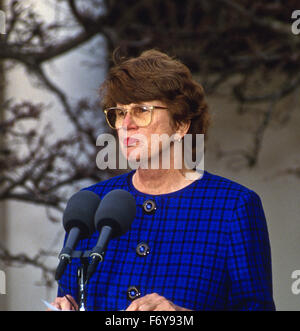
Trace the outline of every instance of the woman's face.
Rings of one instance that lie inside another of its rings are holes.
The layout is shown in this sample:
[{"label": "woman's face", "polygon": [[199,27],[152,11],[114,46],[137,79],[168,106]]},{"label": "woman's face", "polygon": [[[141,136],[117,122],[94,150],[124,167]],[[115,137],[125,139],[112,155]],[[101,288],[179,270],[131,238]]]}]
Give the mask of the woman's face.
[{"label": "woman's face", "polygon": [[[118,129],[118,137],[122,152],[125,157],[129,162],[132,161],[144,162],[149,165],[149,160],[160,155],[163,147],[162,143],[156,143],[158,137],[164,134],[165,138],[173,136],[176,132],[168,109],[160,109],[152,109],[152,118],[150,124],[145,127],[141,127],[137,126],[132,117],[130,112],[127,112],[122,124],[121,128]],[[149,101],[140,103],[138,105],[152,106],[167,107],[162,101]],[[117,106],[127,110],[131,110],[131,108],[137,104],[134,103],[126,105],[117,104]],[[172,146],[169,142],[169,147]]]}]

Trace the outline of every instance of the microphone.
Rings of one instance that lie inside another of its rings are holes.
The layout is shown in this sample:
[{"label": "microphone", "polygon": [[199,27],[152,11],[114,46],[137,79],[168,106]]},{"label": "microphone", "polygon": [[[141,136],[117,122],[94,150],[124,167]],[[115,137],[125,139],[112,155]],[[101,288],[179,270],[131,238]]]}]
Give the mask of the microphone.
[{"label": "microphone", "polygon": [[96,194],[90,191],[79,191],[70,198],[68,202],[65,210],[63,216],[63,225],[65,230],[68,234],[68,236],[65,244],[59,255],[60,262],[56,270],[55,280],[59,280],[64,272],[67,265],[71,260],[71,256],[74,249],[79,239],[83,239],[88,237],[95,231],[94,222],[94,216],[100,202],[100,197]]},{"label": "microphone", "polygon": [[91,260],[87,270],[86,279],[87,282],[96,270],[98,263],[103,261],[104,257],[104,252],[110,239],[118,237],[126,233],[129,229],[136,215],[136,204],[135,199],[127,190],[117,189],[109,192],[102,200],[95,214],[95,227],[100,233],[97,243],[90,254]]}]

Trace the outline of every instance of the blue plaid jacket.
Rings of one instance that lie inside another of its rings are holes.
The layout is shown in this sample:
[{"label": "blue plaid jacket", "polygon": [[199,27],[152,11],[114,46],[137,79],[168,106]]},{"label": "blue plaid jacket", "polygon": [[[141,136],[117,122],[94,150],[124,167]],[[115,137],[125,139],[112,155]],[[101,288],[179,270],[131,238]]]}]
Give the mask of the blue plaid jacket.
[{"label": "blue plaid jacket", "polygon": [[[205,171],[203,177],[184,188],[172,193],[160,195],[149,195],[137,191],[132,184],[132,172],[99,183],[87,188],[102,197],[110,191],[116,189],[125,189],[135,197],[137,205],[137,213],[130,230],[124,235],[109,242],[104,261],[100,263],[96,272],[87,285],[87,310],[107,310],[114,311],[126,309],[131,302],[127,292],[133,285],[142,296],[155,292],[180,306],[194,310],[275,310],[272,292],[272,279],[270,245],[265,217],[260,198],[255,192],[233,181]],[[59,297],[69,293],[78,301],[77,270],[80,264],[79,259],[73,259],[60,281]],[[77,250],[91,250],[96,244],[99,233],[95,232],[92,238],[81,240],[78,245]],[[148,199],[155,201],[157,207],[154,213],[146,213],[142,204]],[[150,254],[138,255],[136,249],[141,242],[146,244]]]}]

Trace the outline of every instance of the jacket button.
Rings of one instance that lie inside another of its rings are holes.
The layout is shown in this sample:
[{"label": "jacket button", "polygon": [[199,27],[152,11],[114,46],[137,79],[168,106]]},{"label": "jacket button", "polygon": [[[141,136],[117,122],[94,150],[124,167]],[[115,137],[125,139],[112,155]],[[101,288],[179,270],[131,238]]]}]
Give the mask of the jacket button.
[{"label": "jacket button", "polygon": [[144,212],[146,212],[148,214],[153,214],[155,212],[156,208],[156,204],[154,200],[148,199],[150,200],[146,200],[143,204],[143,206]]},{"label": "jacket button", "polygon": [[142,242],[137,245],[136,250],[137,255],[141,256],[145,256],[149,254],[150,253],[150,249],[147,243],[143,242]]},{"label": "jacket button", "polygon": [[136,286],[130,286],[127,290],[127,295],[128,299],[133,300],[141,296],[141,294],[139,290]]}]

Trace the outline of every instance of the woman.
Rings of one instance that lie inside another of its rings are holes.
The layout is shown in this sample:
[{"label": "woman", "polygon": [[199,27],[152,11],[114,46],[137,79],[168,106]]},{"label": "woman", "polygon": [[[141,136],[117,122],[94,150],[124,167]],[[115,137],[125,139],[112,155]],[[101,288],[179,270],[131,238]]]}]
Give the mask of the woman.
[{"label": "woman", "polygon": [[[180,168],[174,166],[176,141],[184,141],[188,134],[193,136],[192,154],[197,154],[196,134],[207,134],[210,118],[202,87],[194,81],[188,68],[180,62],[156,50],[144,51],[138,58],[116,60],[101,88],[102,103],[108,124],[117,131],[119,142],[127,161],[134,159],[144,165],[130,172],[99,183],[87,188],[102,197],[113,189],[126,189],[136,198],[137,214],[128,233],[109,242],[104,262],[99,265],[97,271],[87,284],[87,310],[273,310],[271,262],[269,239],[263,208],[259,196],[253,191],[237,183],[211,173],[191,170],[185,164]],[[77,275],[78,262],[74,259],[60,282],[59,294],[53,304],[60,309],[77,309],[78,296]],[[160,160],[158,169],[151,169],[151,159],[162,155],[164,149],[161,143],[155,148],[151,148],[151,137],[166,133],[170,138],[169,150],[170,168],[164,168]],[[82,240],[78,245],[78,250],[91,250],[99,237],[96,233],[89,239]],[[198,177],[186,176],[191,173],[201,173]]]}]

